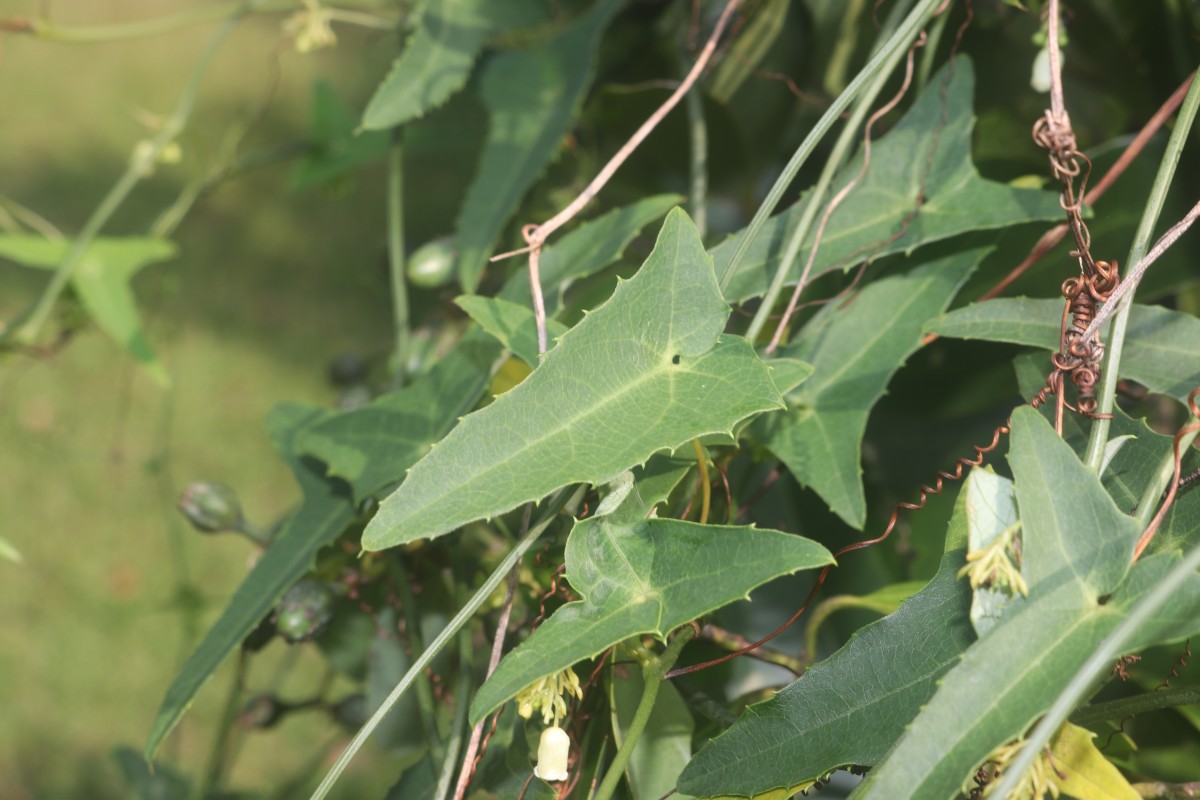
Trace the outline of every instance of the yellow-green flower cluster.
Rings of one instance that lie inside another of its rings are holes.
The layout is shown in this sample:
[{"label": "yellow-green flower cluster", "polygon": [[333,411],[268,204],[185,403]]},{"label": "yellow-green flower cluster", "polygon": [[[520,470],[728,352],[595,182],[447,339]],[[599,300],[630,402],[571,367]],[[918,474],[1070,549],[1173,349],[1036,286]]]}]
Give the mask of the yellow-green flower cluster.
[{"label": "yellow-green flower cluster", "polygon": [[319,0],[304,0],[305,9],[297,12],[285,21],[284,29],[287,34],[294,37],[294,45],[297,52],[303,54],[319,49],[336,45],[336,36],[331,26],[333,12],[321,6]]},{"label": "yellow-green flower cluster", "polygon": [[973,589],[985,586],[996,588],[1006,588],[1012,594],[1018,593],[1028,596],[1028,586],[1019,569],[1014,562],[1016,557],[1014,544],[1018,528],[1015,526],[995,537],[982,549],[970,552],[966,556],[967,563],[958,573],[958,577],[969,576],[970,585]]},{"label": "yellow-green flower cluster", "polygon": [[582,691],[578,677],[570,667],[560,672],[540,679],[519,693],[517,699],[519,715],[528,720],[536,709],[541,711],[544,725],[557,725],[558,720],[565,716],[567,709],[564,695],[570,695],[582,700]]},{"label": "yellow-green flower cluster", "polygon": [[[1060,790],[1055,779],[1057,774],[1047,748],[1043,749],[1017,785],[1016,791],[1008,796],[1025,800],[1041,800],[1048,794],[1054,798],[1060,798]],[[1022,739],[997,748],[989,755],[985,763],[990,780],[984,788],[983,796],[988,797],[998,784],[1010,761],[1015,757],[1025,744]]]}]

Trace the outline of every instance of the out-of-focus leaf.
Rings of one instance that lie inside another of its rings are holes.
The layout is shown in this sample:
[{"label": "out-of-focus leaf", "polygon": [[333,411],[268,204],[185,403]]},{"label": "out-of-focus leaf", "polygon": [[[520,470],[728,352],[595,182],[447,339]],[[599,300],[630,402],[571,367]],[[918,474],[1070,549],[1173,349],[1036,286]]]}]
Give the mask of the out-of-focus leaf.
[{"label": "out-of-focus leaf", "polygon": [[670,450],[707,433],[728,433],[740,419],[783,405],[766,367],[743,338],[721,335],[729,313],[695,228],[681,210],[669,214],[653,251],[637,275],[618,286],[611,299],[566,333],[530,377],[480,411],[470,415],[414,467],[399,489],[385,500],[364,533],[362,546],[374,550],[444,534],[467,522],[501,513],[575,482],[604,483],[661,450]]},{"label": "out-of-focus leaf", "polygon": [[[490,298],[477,295],[463,295],[454,301],[461,308],[487,332],[494,337],[508,350],[534,368],[539,362],[536,321],[533,311],[526,307],[500,298]],[[567,326],[549,318],[546,323],[549,346],[553,347],[554,341],[567,331]]]},{"label": "out-of-focus leaf", "polygon": [[114,748],[112,755],[120,770],[131,800],[186,800],[191,794],[190,781],[169,765],[156,762],[151,764],[132,747],[122,745]]},{"label": "out-of-focus leaf", "polygon": [[355,121],[343,105],[332,87],[324,81],[318,81],[313,84],[312,129],[309,154],[296,167],[292,175],[292,185],[297,188],[330,182],[345,175],[359,166],[382,158],[389,148],[389,136],[378,132],[355,133]]},{"label": "out-of-focus leaf", "polygon": [[803,329],[799,339],[781,352],[814,365],[814,374],[787,396],[789,411],[785,414],[764,418],[760,435],[766,446],[781,459],[800,483],[810,486],[850,525],[861,529],[867,508],[861,481],[861,446],[870,410],[880,398],[893,374],[920,345],[922,325],[945,309],[965,279],[988,251],[976,249],[948,256],[901,275],[873,282],[846,305],[830,304]]},{"label": "out-of-focus leaf", "polygon": [[363,115],[362,126],[369,131],[393,127],[422,116],[428,111],[439,106],[465,85],[486,36],[495,23],[493,9],[510,5],[492,0],[440,0],[424,4],[418,25],[390,70],[371,98]]},{"label": "out-of-focus leaf", "polygon": [[535,50],[511,52],[500,55],[486,65],[481,76],[480,93],[490,113],[489,133],[477,174],[469,190],[457,223],[457,246],[460,256],[459,280],[465,292],[474,293],[487,260],[505,223],[519,206],[520,199],[558,150],[561,140],[569,130],[591,78],[593,55],[606,26],[622,0],[601,0],[553,40]]},{"label": "out-of-focus leaf", "polygon": [[809,669],[802,677],[765,702],[751,706],[734,726],[702,748],[680,776],[679,789],[700,796],[724,795],[756,798],[773,790],[802,786],[836,768],[852,764],[873,765],[879,761],[934,692],[938,681],[958,660],[975,637],[967,616],[971,596],[965,583],[954,577],[963,563],[963,550],[946,554],[935,577],[894,613],[857,631],[840,651]]},{"label": "out-of-focus leaf", "polygon": [[[672,798],[690,800],[690,796],[673,793],[679,774],[692,756],[691,743],[695,725],[690,711],[672,682],[662,681],[648,722],[632,753],[626,768],[626,776],[633,800],[656,800],[670,793]],[[633,719],[645,686],[641,671],[635,668],[614,666],[610,673],[610,704],[615,747],[619,748]]]},{"label": "out-of-focus leaf", "polygon": [[[129,281],[145,266],[172,258],[178,253],[175,244],[165,239],[123,237],[119,238],[97,238],[92,242],[71,279],[71,284],[85,307],[102,330],[124,348],[160,386],[169,386],[170,378],[145,335]],[[0,256],[31,268],[56,269],[66,255],[72,244],[69,240],[52,240],[30,234],[0,234]]]},{"label": "out-of-focus leaf", "polygon": [[763,0],[720,62],[708,86],[708,93],[719,102],[726,103],[760,64],[777,39],[784,26],[790,4],[789,0]]},{"label": "out-of-focus leaf", "polygon": [[[1188,394],[1200,384],[1200,318],[1155,306],[1134,305],[1130,313],[1120,370],[1121,376],[1137,381],[1151,390],[1185,402]],[[1009,342],[1034,346],[1058,352],[1063,301],[1058,299],[999,298],[958,309],[930,322],[926,327],[929,332],[956,338]]]},{"label": "out-of-focus leaf", "polygon": [[[871,165],[863,179],[830,216],[811,274],[813,278],[839,267],[846,268],[887,254],[911,251],[920,246],[969,231],[999,228],[1030,221],[1059,219],[1062,213],[1056,193],[1018,188],[980,178],[970,160],[974,77],[971,62],[961,55],[930,80],[926,88],[899,124],[873,144]],[[763,294],[775,273],[792,232],[809,200],[805,198],[767,222],[750,248],[724,292],[729,302],[740,302]],[[738,233],[712,250],[720,275],[736,248]],[[861,154],[843,169],[831,188],[835,192],[860,171]],[[793,267],[793,285],[807,259],[811,243],[804,244]],[[926,176],[926,154],[932,152],[932,160]]]},{"label": "out-of-focus leaf", "polygon": [[20,563],[23,559],[19,551],[6,540],[0,536],[0,558],[4,558],[14,562]]},{"label": "out-of-focus leaf", "polygon": [[351,485],[355,498],[361,500],[401,480],[408,469],[451,429],[460,417],[471,409],[478,401],[490,378],[492,365],[501,352],[496,342],[482,332],[469,334],[427,374],[402,390],[382,396],[363,408],[328,416],[306,429],[299,442],[301,450],[326,462],[330,475],[344,479]]},{"label": "out-of-focus leaf", "polygon": [[473,700],[470,715],[475,722],[533,682],[592,656],[633,635],[652,634],[663,640],[671,630],[735,600],[747,598],[750,590],[778,576],[832,563],[832,555],[817,543],[791,534],[748,527],[704,525],[672,519],[644,517],[641,499],[632,496],[617,512],[597,515],[576,523],[566,545],[566,577],[583,599],[558,608],[527,640],[504,658]]},{"label": "out-of-focus leaf", "polygon": [[179,721],[201,687],[227,657],[263,619],[287,589],[312,567],[317,551],[334,540],[348,525],[355,513],[348,487],[338,481],[327,479],[321,462],[302,454],[297,445],[303,429],[328,417],[329,412],[313,407],[288,404],[275,408],[267,418],[268,429],[277,449],[292,470],[303,493],[303,502],[234,593],[222,614],[185,663],[168,689],[153,724],[144,752],[149,761],[159,745]]}]

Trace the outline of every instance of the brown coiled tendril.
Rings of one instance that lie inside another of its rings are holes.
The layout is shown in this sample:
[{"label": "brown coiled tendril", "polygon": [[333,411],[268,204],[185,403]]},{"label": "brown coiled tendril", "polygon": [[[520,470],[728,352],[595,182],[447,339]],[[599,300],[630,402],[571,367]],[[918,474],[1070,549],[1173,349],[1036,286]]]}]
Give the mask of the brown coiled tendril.
[{"label": "brown coiled tendril", "polygon": [[[1184,483],[1182,476],[1182,441],[1187,435],[1200,430],[1200,422],[1193,422],[1180,428],[1175,435],[1173,444],[1174,472],[1167,494],[1159,510],[1139,539],[1134,551],[1133,560],[1137,560],[1151,541],[1172,505],[1179,489]],[[1187,404],[1191,414],[1200,419],[1200,387],[1196,387],[1188,396]]]}]

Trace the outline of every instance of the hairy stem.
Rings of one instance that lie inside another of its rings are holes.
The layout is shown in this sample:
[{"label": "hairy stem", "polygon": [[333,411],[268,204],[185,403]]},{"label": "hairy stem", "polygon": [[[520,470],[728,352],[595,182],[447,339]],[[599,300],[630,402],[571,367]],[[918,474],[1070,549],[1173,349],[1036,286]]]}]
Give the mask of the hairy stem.
[{"label": "hairy stem", "polygon": [[1074,724],[1087,727],[1108,720],[1119,720],[1129,716],[1167,708],[1172,708],[1200,703],[1200,686],[1185,686],[1148,692],[1121,699],[1084,706],[1071,715],[1070,720]]}]

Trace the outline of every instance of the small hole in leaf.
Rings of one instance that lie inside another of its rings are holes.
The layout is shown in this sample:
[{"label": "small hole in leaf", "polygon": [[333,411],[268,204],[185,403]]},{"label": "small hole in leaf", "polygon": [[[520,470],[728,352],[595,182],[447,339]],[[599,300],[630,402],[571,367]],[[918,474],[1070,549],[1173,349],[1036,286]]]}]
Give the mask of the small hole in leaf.
[{"label": "small hole in leaf", "polygon": [[677,354],[672,357],[672,364],[676,365],[680,364],[681,360],[681,354]]}]

